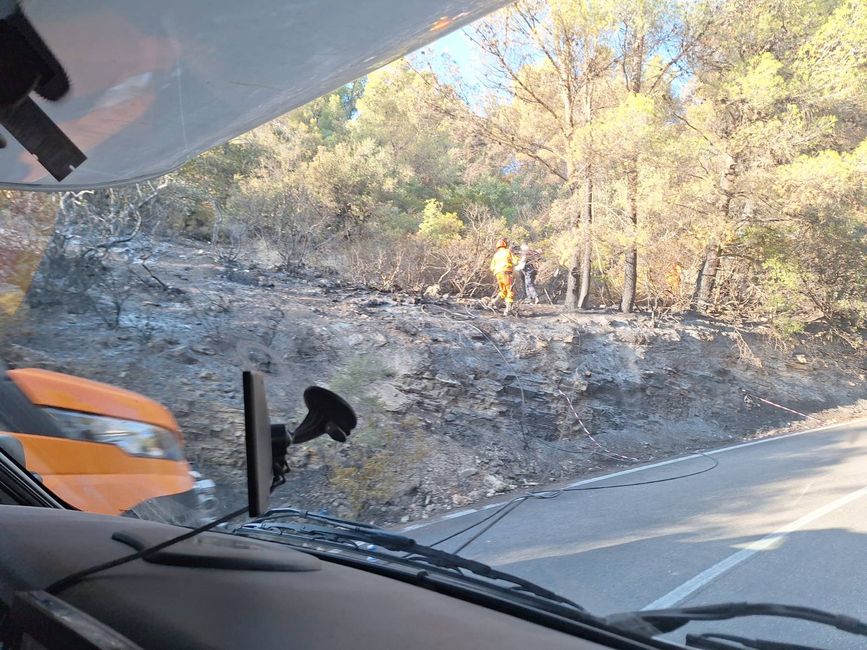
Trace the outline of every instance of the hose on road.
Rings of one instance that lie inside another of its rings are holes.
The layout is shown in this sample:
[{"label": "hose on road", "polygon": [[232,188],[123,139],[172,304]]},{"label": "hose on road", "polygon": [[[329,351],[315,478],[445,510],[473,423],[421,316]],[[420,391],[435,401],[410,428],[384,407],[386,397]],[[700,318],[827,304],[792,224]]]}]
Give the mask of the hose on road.
[{"label": "hose on road", "polygon": [[608,485],[578,486],[546,491],[532,492],[518,496],[508,501],[483,518],[457,531],[428,545],[434,547],[460,536],[480,526],[485,525],[457,548],[452,552],[459,553],[526,501],[533,499],[552,499],[563,495],[563,493],[632,487],[662,483],[684,479],[706,473],[714,469],[719,465],[719,461],[706,453],[698,452],[697,455],[704,457],[712,463],[708,466],[692,472],[670,477],[627,483],[612,484]]}]

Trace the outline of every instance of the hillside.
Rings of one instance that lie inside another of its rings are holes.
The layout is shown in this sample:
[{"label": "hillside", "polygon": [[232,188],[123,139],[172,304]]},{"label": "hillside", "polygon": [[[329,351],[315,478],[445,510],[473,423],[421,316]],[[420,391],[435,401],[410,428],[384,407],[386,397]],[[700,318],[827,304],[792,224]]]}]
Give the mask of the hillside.
[{"label": "hillside", "polygon": [[[865,412],[865,359],[848,349],[806,336],[784,348],[755,328],[738,329],[698,317],[659,318],[600,310],[568,314],[556,305],[521,306],[517,317],[506,318],[474,301],[432,299],[406,294],[386,294],[344,284],[320,272],[288,274],[264,269],[219,266],[198,243],[150,243],[146,264],[131,247],[116,254],[99,288],[77,295],[55,291],[45,272],[30,291],[29,306],[0,350],[9,365],[47,367],[121,385],[160,400],[174,412],[186,433],[188,458],[221,485],[228,501],[242,498],[244,472],[240,369],[256,368],[265,374],[273,419],[296,424],[305,413],[299,396],[308,384],[326,385],[344,396],[357,409],[361,424],[345,446],[324,439],[292,452],[293,471],[280,497],[292,503],[391,524],[481,500],[502,492],[537,486],[772,432],[785,427],[810,425]],[[119,312],[118,327],[106,315]]]}]

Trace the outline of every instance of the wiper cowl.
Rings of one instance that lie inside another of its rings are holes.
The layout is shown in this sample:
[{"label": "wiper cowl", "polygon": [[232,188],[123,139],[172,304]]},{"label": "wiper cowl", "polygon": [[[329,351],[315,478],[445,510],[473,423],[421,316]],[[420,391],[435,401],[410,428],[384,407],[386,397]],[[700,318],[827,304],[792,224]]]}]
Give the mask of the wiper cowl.
[{"label": "wiper cowl", "polygon": [[754,639],[736,635],[710,633],[698,634],[700,635],[686,634],[686,644],[690,647],[699,650],[742,650],[746,648],[757,650],[824,650],[813,646],[807,646],[793,643],[772,641],[763,639]]},{"label": "wiper cowl", "polygon": [[808,607],[769,603],[732,602],[703,606],[627,612],[616,614],[606,617],[607,623],[622,630],[652,637],[673,631],[693,621],[721,620],[751,616],[763,616],[784,617],[810,621],[830,626],[855,635],[867,636],[867,623],[853,617],[839,615]]},{"label": "wiper cowl", "polygon": [[[402,559],[418,561],[444,569],[465,570],[490,580],[506,582],[515,585],[512,589],[569,607],[583,613],[587,611],[575,603],[528,580],[500,571],[481,562],[417,543],[414,539],[364,524],[290,508],[282,508],[274,510],[244,526],[236,532],[279,532],[281,527],[294,534],[323,538],[338,542],[359,542],[371,544],[389,551],[409,554]],[[303,526],[280,524],[278,519],[293,518],[318,522],[319,526]]]}]

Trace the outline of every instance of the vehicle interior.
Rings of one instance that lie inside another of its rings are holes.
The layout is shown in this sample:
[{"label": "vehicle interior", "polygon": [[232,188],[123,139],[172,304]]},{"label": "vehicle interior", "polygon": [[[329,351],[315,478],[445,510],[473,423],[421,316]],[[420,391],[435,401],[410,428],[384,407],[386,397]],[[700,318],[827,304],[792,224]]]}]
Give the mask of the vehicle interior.
[{"label": "vehicle interior", "polygon": [[[422,544],[396,525],[388,530],[334,516],[325,508],[285,507],[270,496],[292,476],[322,468],[322,450],[350,449],[360,437],[369,402],[344,399],[351,379],[380,385],[362,372],[326,389],[299,370],[291,385],[301,410],[266,400],[268,373],[232,367],[236,382],[220,388],[243,408],[243,431],[232,432],[240,450],[225,463],[247,479],[235,494],[244,506],[216,499],[215,483],[199,474],[188,434],[162,400],[77,375],[78,368],[53,371],[0,361],[0,649],[121,648],[568,648],[593,649],[702,648],[710,650],[812,648],[781,643],[690,637],[688,646],[664,636],[693,621],[715,621],[755,615],[808,620],[863,639],[867,624],[806,607],[735,602],[675,609],[682,599],[604,617],[508,569],[437,548],[441,541]],[[217,0],[133,2],[129,0],[3,0],[0,8],[0,188],[13,191],[65,192],[71,200],[86,200],[94,191],[158,179],[196,157],[478,20],[507,4],[504,0],[264,0],[252,3]],[[491,479],[473,498],[456,495],[440,523],[472,515],[480,520],[444,539],[473,530],[479,536],[526,499],[545,500],[571,490],[598,488],[562,480],[550,491],[527,479],[533,495],[502,501],[510,481]],[[688,426],[681,433],[690,445],[646,457],[662,474],[647,485],[703,475],[724,462],[703,452]],[[589,432],[569,397],[563,396],[568,425],[586,432],[589,477],[616,469],[606,487],[629,488],[644,482],[614,482],[637,457],[613,452]],[[467,313],[451,313],[470,358],[483,345],[497,350],[496,365],[511,382],[515,374],[494,335],[474,325]],[[636,375],[635,395],[680,391],[677,367]],[[344,337],[348,348],[358,345],[350,325],[336,335],[309,317],[309,340],[299,340],[294,352],[302,361],[314,354],[316,336]],[[526,448],[525,409],[544,392],[537,382],[495,389],[522,409],[519,424]],[[778,542],[746,535],[730,542],[740,561]],[[567,367],[578,400],[593,393],[591,370]],[[577,552],[580,544],[548,547],[540,528],[537,551],[555,559]],[[445,394],[455,382],[445,362],[425,377]],[[625,531],[617,540],[580,549],[589,553],[627,547],[638,539]],[[327,277],[311,275],[310,299],[335,293]],[[543,61],[548,51],[501,59],[504,68]],[[393,393],[382,392],[375,403],[389,413],[402,412]],[[197,417],[225,418],[225,412],[203,397]],[[351,313],[365,319],[367,305],[403,303],[377,294]],[[525,357],[555,344],[527,335]],[[408,337],[438,341],[422,324],[407,326]],[[445,258],[457,236],[446,233],[432,249]],[[629,371],[642,361],[642,352],[610,362]],[[685,413],[706,396],[685,390],[681,406]],[[500,418],[507,408],[483,403],[477,410]],[[179,354],[180,344],[153,348],[152,356]],[[149,257],[116,247],[146,270]],[[536,559],[520,552],[505,553],[518,566]],[[657,536],[678,542],[681,531],[660,528]],[[570,333],[564,354],[576,354],[580,341]],[[188,362],[202,382],[209,381],[207,367]],[[690,593],[701,593],[706,572],[694,577]],[[440,222],[461,232],[440,203]],[[555,280],[570,287],[582,279],[566,273]],[[590,108],[590,91],[584,99],[552,96]],[[666,317],[647,301],[654,326]],[[511,286],[499,284],[510,316]],[[255,276],[230,261],[226,273]],[[278,323],[297,315],[277,305]],[[418,482],[400,487],[404,496],[418,494]],[[190,259],[179,259],[178,271],[192,275]],[[477,418],[470,409],[452,414],[452,420]],[[538,444],[561,451],[553,434]],[[605,409],[615,412],[626,400],[618,395]],[[257,358],[258,369],[286,360]],[[695,342],[706,336],[700,323],[691,330]],[[642,519],[641,507],[625,507],[629,516]],[[749,94],[749,82],[725,90]],[[743,392],[744,410],[759,402]],[[470,117],[480,120],[486,109],[479,104]],[[740,346],[738,327],[725,334]],[[497,147],[515,145],[502,132]],[[255,278],[247,283],[265,292],[267,285]],[[348,199],[334,209],[352,213]],[[775,286],[789,286],[782,270]],[[768,488],[763,499],[783,498]],[[347,482],[358,475],[331,473]],[[680,460],[697,464],[680,472]],[[710,509],[711,498],[692,505]],[[729,511],[747,506],[733,499]],[[373,479],[362,490],[376,491]]]},{"label": "vehicle interior", "polygon": [[[126,182],[164,173],[196,154],[424,44],[442,29],[452,30],[497,7],[497,2],[474,2],[268,3],[253,9],[226,2],[144,5],[133,3],[7,3],[2,7],[3,46],[3,125],[11,135],[0,158],[0,176],[5,187],[82,189]],[[418,571],[364,572],[320,550],[304,553],[265,542],[205,532],[66,587],[62,580],[81,571],[160,544],[186,531],[147,521],[86,513],[39,493],[56,486],[52,476],[40,485],[14,461],[38,455],[31,424],[19,426],[25,440],[23,448],[3,455],[3,504],[0,514],[0,619],[5,624],[3,647],[90,648],[153,648],[322,647],[644,647],[641,643],[563,619],[552,628],[515,615],[511,607],[479,591],[470,601],[446,579],[430,581]],[[338,52],[319,47],[338,35],[343,44]],[[81,504],[96,512],[83,493]],[[183,105],[177,102],[183,77]]]}]

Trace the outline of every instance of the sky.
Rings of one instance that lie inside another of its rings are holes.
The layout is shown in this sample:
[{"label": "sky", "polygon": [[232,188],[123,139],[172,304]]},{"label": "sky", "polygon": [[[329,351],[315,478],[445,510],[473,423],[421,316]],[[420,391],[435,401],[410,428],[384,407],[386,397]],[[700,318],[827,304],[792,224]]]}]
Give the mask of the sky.
[{"label": "sky", "polygon": [[478,49],[469,39],[467,32],[472,33],[473,23],[466,27],[454,31],[416,52],[413,56],[422,55],[426,61],[430,61],[436,73],[445,72],[442,55],[446,55],[456,63],[460,70],[463,81],[468,85],[478,91],[484,75],[485,65]]},{"label": "sky", "polygon": [[[483,83],[486,67],[482,54],[477,46],[468,38],[467,33],[473,33],[474,27],[480,20],[465,27],[452,32],[418,51],[410,57],[422,55],[424,61],[429,61],[434,70],[443,81],[450,81],[447,69],[443,62],[443,54],[447,55],[458,65],[463,85],[469,92],[470,98],[481,96],[485,89]],[[689,76],[681,74],[673,80],[672,89],[675,95],[680,95]],[[659,53],[665,58],[672,57],[672,52],[663,51]]]}]

